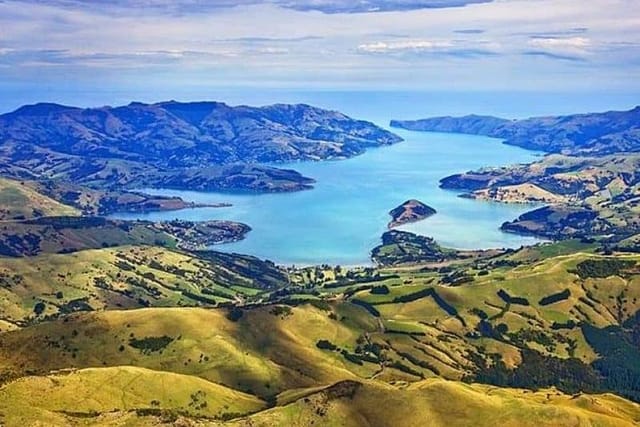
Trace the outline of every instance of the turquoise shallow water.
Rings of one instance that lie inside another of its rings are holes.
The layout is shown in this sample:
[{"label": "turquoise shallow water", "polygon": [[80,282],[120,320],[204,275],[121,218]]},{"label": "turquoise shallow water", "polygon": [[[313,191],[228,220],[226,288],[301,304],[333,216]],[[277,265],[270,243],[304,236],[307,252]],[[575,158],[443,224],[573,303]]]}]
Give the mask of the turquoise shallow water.
[{"label": "turquoise shallow water", "polygon": [[117,218],[159,220],[176,218],[194,220],[225,219],[248,223],[254,230],[241,242],[216,246],[218,250],[251,254],[283,264],[322,264],[361,265],[370,263],[369,252],[379,242],[389,220],[388,211],[410,198],[416,198],[438,210],[436,216],[401,228],[432,237],[445,246],[463,249],[516,247],[537,242],[535,238],[503,233],[498,229],[504,221],[511,220],[533,207],[500,204],[459,198],[456,193],[438,188],[438,180],[448,175],[490,165],[495,166],[534,161],[537,154],[505,145],[498,140],[475,136],[395,131],[406,140],[394,146],[372,149],[362,156],[342,161],[296,163],[289,165],[304,174],[317,180],[316,189],[296,193],[276,194],[232,194],[161,190],[144,190],[150,193],[181,196],[186,200],[201,202],[230,202],[234,206],[227,208],[201,208],[170,212],[158,212],[143,214],[118,214]]}]

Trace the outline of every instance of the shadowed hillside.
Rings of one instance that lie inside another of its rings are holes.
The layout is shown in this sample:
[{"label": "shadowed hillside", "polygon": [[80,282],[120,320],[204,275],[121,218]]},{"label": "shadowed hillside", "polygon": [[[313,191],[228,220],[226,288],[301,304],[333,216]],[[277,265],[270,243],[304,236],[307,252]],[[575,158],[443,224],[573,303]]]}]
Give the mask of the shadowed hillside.
[{"label": "shadowed hillside", "polygon": [[132,103],[126,106],[84,109],[53,104],[38,104],[23,107],[11,113],[0,116],[0,170],[4,175],[21,179],[43,179],[52,178],[111,189],[157,187],[196,190],[242,189],[256,191],[291,191],[311,188],[313,181],[294,171],[259,165],[255,163],[346,158],[363,153],[369,147],[391,144],[401,141],[399,137],[368,122],[354,120],[340,113],[303,105],[276,105],[258,108],[245,106],[233,107],[217,102],[181,103],[172,101],[158,104]]},{"label": "shadowed hillside", "polygon": [[615,111],[564,116],[539,117],[521,120],[509,120],[492,117],[472,115],[463,117],[438,117],[412,121],[392,120],[390,126],[409,130],[424,131],[463,133],[481,135],[504,139],[507,144],[519,146],[524,148],[552,153],[561,153],[575,155],[603,155],[621,152],[640,152],[640,106],[628,111]]}]

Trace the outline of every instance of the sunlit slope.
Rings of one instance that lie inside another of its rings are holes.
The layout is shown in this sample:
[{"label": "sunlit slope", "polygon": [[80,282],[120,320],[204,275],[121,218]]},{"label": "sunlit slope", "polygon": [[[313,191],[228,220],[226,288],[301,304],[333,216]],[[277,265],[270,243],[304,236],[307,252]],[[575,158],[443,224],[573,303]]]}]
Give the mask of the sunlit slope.
[{"label": "sunlit slope", "polygon": [[189,417],[230,418],[258,411],[265,407],[265,403],[253,396],[218,385],[196,377],[126,366],[109,368],[93,368],[38,377],[24,377],[0,388],[0,420],[10,426],[32,425],[39,422],[43,425],[68,425],[74,423],[83,424],[87,422],[98,423],[97,417],[103,414],[118,413],[115,418],[126,418],[126,413],[131,412],[136,416],[167,411]]},{"label": "sunlit slope", "polygon": [[640,422],[640,406],[613,395],[566,395],[551,389],[535,392],[431,379],[405,387],[396,387],[369,381],[342,381],[327,387],[300,392],[300,399],[265,410],[265,404],[258,399],[194,377],[128,367],[96,368],[39,377],[27,377],[0,388],[0,418],[8,427],[30,425],[67,426],[72,425],[127,425],[131,426],[168,425],[303,427],[314,425],[329,426],[379,427],[412,426],[454,427],[499,425],[504,426],[579,426],[618,427],[633,426]]},{"label": "sunlit slope", "polygon": [[[484,362],[491,364],[490,356],[496,353],[511,368],[521,364],[523,350],[529,349],[560,359],[577,358],[588,365],[598,359],[598,354],[585,337],[582,323],[597,328],[622,325],[640,309],[640,276],[633,268],[605,277],[580,277],[575,270],[586,261],[605,261],[611,258],[584,254],[548,258],[532,265],[492,268],[481,274],[472,268],[464,272],[474,280],[462,286],[442,286],[434,277],[415,279],[412,272],[403,272],[401,281],[382,296],[366,288],[316,308],[309,304],[296,307],[266,306],[244,310],[241,318],[233,321],[227,309],[209,310],[170,308],[78,314],[55,322],[37,324],[2,336],[0,364],[15,375],[30,369],[46,372],[67,367],[115,366],[126,364],[196,375],[236,388],[270,396],[287,389],[311,386],[353,376],[377,378],[386,381],[404,380],[417,381],[424,377],[441,376],[452,379],[472,378]],[[117,283],[117,274],[136,274],[158,290],[160,297],[149,300],[156,306],[186,304],[182,292],[173,288],[194,286],[187,278],[167,275],[158,269],[149,270],[139,261],[133,271],[125,273],[113,271],[103,276]],[[34,296],[48,295],[47,311],[57,299],[48,280],[31,280],[18,304],[5,306],[33,310]],[[95,266],[101,261],[88,259],[72,277],[90,272],[91,276],[74,285],[65,273],[59,281],[76,287],[62,289],[64,297],[80,288],[91,300],[104,289],[81,286],[95,281]],[[155,260],[160,265],[173,262],[186,271],[193,268],[194,260],[182,254],[147,250],[136,254],[137,259]],[[166,348],[144,353],[128,344],[147,337],[167,337]],[[114,253],[101,269],[109,271],[117,260]],[[639,256],[619,256],[614,259],[635,263]],[[22,288],[18,286],[6,294],[7,301]],[[108,305],[96,305],[96,309],[117,308],[113,301]],[[57,281],[56,274],[42,275]],[[326,342],[323,349],[317,347],[321,340]]]},{"label": "sunlit slope", "polygon": [[365,376],[372,375],[378,366],[359,367],[348,362],[338,354],[329,354],[316,347],[316,342],[324,337],[342,343],[354,342],[359,332],[340,322],[331,320],[325,311],[308,306],[302,308],[292,308],[290,314],[276,314],[271,306],[248,311],[237,321],[228,320],[225,310],[210,310],[191,308],[159,308],[74,315],[59,321],[43,323],[20,330],[3,334],[0,340],[0,374],[6,378],[18,377],[30,372],[45,373],[57,369],[129,365],[195,376],[264,397],[269,397],[288,389],[314,386],[356,377],[355,372]]},{"label": "sunlit slope", "polygon": [[[0,382],[6,393],[18,384],[40,384],[32,375],[57,376],[60,369],[121,369],[124,365],[181,376],[257,397],[255,401],[278,406],[251,416],[253,425],[344,425],[344,420],[354,420],[354,425],[557,425],[600,426],[637,424],[638,406],[601,392],[612,391],[636,399],[637,385],[621,381],[635,375],[638,351],[626,345],[638,330],[637,313],[640,308],[640,255],[604,256],[586,252],[549,257],[532,250],[471,262],[437,271],[412,266],[382,271],[391,278],[376,282],[313,289],[327,299],[290,303],[255,304],[242,308],[156,307],[114,311],[115,305],[95,306],[98,311],[69,314],[53,320],[31,319],[17,330],[0,334]],[[176,291],[172,286],[202,286],[204,268],[206,262],[182,253],[150,248],[119,248],[46,258],[35,263],[30,276],[28,264],[16,264],[29,286],[14,284],[7,295],[24,290],[24,305],[56,289],[45,280],[60,272],[65,295],[77,286],[90,296],[102,288],[82,288],[85,279],[73,279],[91,271],[91,279],[104,276],[115,283],[119,273],[140,276],[167,294]],[[114,406],[113,423],[143,425],[195,416],[167,403],[150,409],[142,405],[148,395],[138,391],[144,400],[134,400],[138,412],[123,404]],[[536,392],[486,386],[466,385],[461,380],[543,390]],[[108,403],[86,422],[106,422]],[[611,367],[623,369],[624,377],[602,377]],[[155,305],[184,305],[185,301],[156,300]],[[210,412],[201,423],[215,423],[220,414]],[[545,391],[553,384],[565,392]],[[67,275],[61,268],[79,267]],[[123,260],[131,267],[114,267]],[[463,282],[451,286],[451,277]],[[578,396],[584,390],[595,396]],[[65,406],[64,391],[59,404]]]},{"label": "sunlit slope", "polygon": [[459,274],[468,280],[463,286],[438,286],[436,278],[405,281],[400,285],[390,287],[388,294],[377,294],[368,288],[357,292],[350,299],[372,305],[385,327],[384,341],[395,351],[426,362],[423,366],[412,366],[416,371],[426,375],[436,373],[454,377],[468,372],[469,360],[465,355],[475,348],[483,347],[486,353],[500,353],[508,365],[517,365],[519,361],[519,349],[528,348],[561,358],[576,357],[588,364],[598,357],[587,342],[579,325],[584,323],[600,328],[622,324],[640,310],[640,274],[635,266],[598,277],[581,277],[576,270],[612,261],[626,263],[632,266],[640,260],[637,255],[622,255],[607,257],[579,253],[549,258],[532,264],[482,266],[463,269]]},{"label": "sunlit slope", "polygon": [[524,426],[540,427],[587,426],[634,426],[640,422],[640,406],[611,395],[582,395],[570,396],[551,390],[531,391],[465,384],[437,379],[433,379],[414,384],[403,390],[377,383],[346,381],[309,395],[283,407],[276,407],[230,424],[234,426],[286,426],[299,427],[315,425],[326,426],[380,427],[413,426],[448,427],[503,426],[519,427]]},{"label": "sunlit slope", "polygon": [[18,181],[2,178],[0,178],[0,221],[11,220],[27,219],[45,216],[70,216],[79,215],[79,211],[72,207],[63,204],[36,191],[29,186],[22,184]]},{"label": "sunlit slope", "polygon": [[[278,286],[278,275],[282,274],[273,266],[257,261],[250,265],[248,260],[238,257],[232,260],[200,258],[190,254],[161,248],[127,246],[115,248],[81,251],[73,254],[48,254],[27,258],[0,258],[0,330],[5,330],[76,311],[134,308],[150,306],[187,306],[202,305],[209,306],[259,293],[262,287]],[[254,269],[256,275],[249,275]]]}]

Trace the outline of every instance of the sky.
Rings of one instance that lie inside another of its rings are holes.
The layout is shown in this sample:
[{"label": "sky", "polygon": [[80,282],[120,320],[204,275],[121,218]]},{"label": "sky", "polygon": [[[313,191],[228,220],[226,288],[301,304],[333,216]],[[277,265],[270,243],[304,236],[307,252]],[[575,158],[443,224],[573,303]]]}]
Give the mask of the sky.
[{"label": "sky", "polygon": [[640,94],[640,0],[301,0],[124,0],[102,1],[76,0],[0,0],[0,96],[9,104],[50,94],[88,91],[111,93],[195,93],[201,88],[272,88],[318,90],[363,90],[601,92]]}]

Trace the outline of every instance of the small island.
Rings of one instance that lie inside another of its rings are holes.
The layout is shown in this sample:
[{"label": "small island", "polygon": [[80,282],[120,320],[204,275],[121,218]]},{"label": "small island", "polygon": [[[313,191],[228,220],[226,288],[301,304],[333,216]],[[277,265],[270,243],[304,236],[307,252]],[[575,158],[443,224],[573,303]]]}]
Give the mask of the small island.
[{"label": "small island", "polygon": [[393,220],[388,224],[388,228],[391,229],[404,224],[415,222],[425,219],[437,213],[436,210],[429,206],[415,199],[412,199],[405,202],[399,206],[391,210],[389,213]]}]

